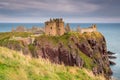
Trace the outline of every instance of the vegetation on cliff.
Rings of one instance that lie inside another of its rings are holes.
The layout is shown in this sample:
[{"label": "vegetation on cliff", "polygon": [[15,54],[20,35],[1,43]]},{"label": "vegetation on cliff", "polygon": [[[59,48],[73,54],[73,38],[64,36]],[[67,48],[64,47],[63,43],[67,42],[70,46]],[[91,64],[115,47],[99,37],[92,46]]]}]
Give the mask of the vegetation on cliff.
[{"label": "vegetation on cliff", "polygon": [[0,33],[0,46],[9,47],[7,48],[13,49],[19,51],[22,49],[20,48],[24,48],[24,47],[22,43],[22,42],[12,39],[14,37],[24,37],[22,38],[29,37],[31,34],[32,36],[32,33],[24,32],[3,32],[5,33]]},{"label": "vegetation on cliff", "polygon": [[[88,54],[85,54],[88,52],[84,53],[83,51],[79,50],[78,46],[75,46],[80,43],[80,44],[84,45],[85,43],[85,46],[89,48],[91,50],[92,50],[90,44],[88,42],[89,38],[90,39],[94,40],[99,41],[104,38],[101,33],[97,32],[87,33],[81,34],[77,32],[71,32],[67,33],[61,36],[51,36],[43,35],[36,38],[36,43],[34,44],[39,44],[41,46],[37,46],[39,47],[43,48],[42,47],[47,45],[48,47],[48,45],[53,48],[56,47],[60,46],[59,45],[60,42],[66,50],[67,49],[69,51],[68,54],[71,50],[71,48],[68,48],[71,46],[74,52],[74,54],[76,54],[80,56],[85,63],[84,62],[84,67],[90,69],[91,71],[93,67],[96,66],[96,65],[91,57],[88,56],[93,54],[92,53]],[[94,57],[98,58],[96,57],[100,56],[100,53],[96,54],[94,54]],[[34,45],[35,48],[36,45]]]},{"label": "vegetation on cliff", "polygon": [[19,52],[15,51],[2,47],[0,47],[0,80],[104,80],[104,78],[100,76],[94,76],[91,71],[88,70],[83,68],[81,69],[77,67],[72,67],[61,65],[51,63],[49,60],[46,60],[41,58],[37,59],[38,58],[32,58],[28,55],[29,56],[25,56]]}]

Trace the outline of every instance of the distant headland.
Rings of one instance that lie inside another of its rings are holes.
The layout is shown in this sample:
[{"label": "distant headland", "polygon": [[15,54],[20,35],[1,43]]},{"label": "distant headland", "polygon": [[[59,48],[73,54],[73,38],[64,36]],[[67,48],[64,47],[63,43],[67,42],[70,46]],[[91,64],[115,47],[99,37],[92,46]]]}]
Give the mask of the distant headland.
[{"label": "distant headland", "polygon": [[[64,34],[65,33],[72,31],[72,28],[71,30],[70,26],[68,22],[65,26],[65,23],[62,18],[58,18],[54,19],[55,18],[51,19],[48,21],[47,20],[44,24],[46,25],[42,28],[40,27],[36,27],[34,26],[30,29],[26,28],[23,26],[18,26],[15,30],[13,27],[11,31],[14,32],[31,32],[35,34],[41,34],[45,33],[46,35],[53,36],[60,36]],[[89,32],[93,32],[97,31],[97,29],[96,24],[91,24],[93,25],[87,28],[82,28],[79,26],[78,26],[76,31],[80,33]]]}]

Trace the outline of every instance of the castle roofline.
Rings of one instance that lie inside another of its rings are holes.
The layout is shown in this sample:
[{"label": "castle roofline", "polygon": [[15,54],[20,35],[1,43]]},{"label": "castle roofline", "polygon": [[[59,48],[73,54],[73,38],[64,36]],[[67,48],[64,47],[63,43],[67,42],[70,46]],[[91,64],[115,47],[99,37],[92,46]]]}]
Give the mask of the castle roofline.
[{"label": "castle roofline", "polygon": [[50,17],[50,20],[45,22],[45,23],[52,22],[63,22],[63,19],[61,18],[55,18],[51,19]]}]

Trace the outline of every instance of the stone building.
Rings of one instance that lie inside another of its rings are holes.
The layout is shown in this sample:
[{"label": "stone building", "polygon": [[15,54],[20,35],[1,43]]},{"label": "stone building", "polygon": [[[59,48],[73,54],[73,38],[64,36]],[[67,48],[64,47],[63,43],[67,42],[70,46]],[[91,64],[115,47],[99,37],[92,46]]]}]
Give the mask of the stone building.
[{"label": "stone building", "polygon": [[25,32],[25,30],[26,30],[24,26],[18,26],[16,29],[12,28],[12,32]]},{"label": "stone building", "polygon": [[33,26],[32,28],[27,28],[23,26],[18,26],[18,28],[17,26],[15,30],[13,27],[11,31],[14,32],[30,32],[34,34],[43,34],[44,32],[44,28],[40,27]]},{"label": "stone building", "polygon": [[71,31],[70,26],[67,22],[65,29],[65,33],[67,33]]},{"label": "stone building", "polygon": [[45,24],[45,34],[47,35],[54,36],[58,36],[63,35],[65,31],[64,26],[64,20],[63,22],[62,18],[58,19],[50,19],[50,21],[46,21]]},{"label": "stone building", "polygon": [[94,24],[90,27],[86,28],[82,28],[78,27],[77,30],[77,31],[81,33],[88,32],[93,32],[97,31],[97,29],[96,24]]}]

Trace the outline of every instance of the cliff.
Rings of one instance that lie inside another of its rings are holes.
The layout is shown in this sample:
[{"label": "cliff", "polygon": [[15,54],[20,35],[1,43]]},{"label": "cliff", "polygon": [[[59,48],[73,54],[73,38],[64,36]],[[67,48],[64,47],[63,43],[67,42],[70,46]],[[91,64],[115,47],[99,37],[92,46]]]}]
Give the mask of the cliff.
[{"label": "cliff", "polygon": [[5,46],[15,50],[22,51],[23,54],[29,54],[33,57],[37,58],[41,57],[50,60],[52,63],[63,64],[67,66],[76,66],[80,68],[85,68],[90,70],[96,75],[104,75],[104,77],[108,80],[109,80],[111,75],[112,75],[112,70],[111,72],[110,64],[108,58],[106,43],[104,36],[101,33],[97,32],[90,32],[81,34],[76,32],[69,32],[71,33],[67,33],[61,36],[50,36],[42,35],[38,37],[36,37],[34,43],[32,44],[27,45],[27,44],[20,41],[17,41],[20,43],[14,43],[18,45],[14,45],[12,44],[10,45],[11,42],[8,43],[10,44],[5,45],[3,46]]},{"label": "cliff", "polygon": [[35,45],[35,49],[33,53],[34,54],[38,53],[37,54],[36,57],[41,56],[48,59],[52,62],[60,64],[62,64],[62,63],[66,65],[73,66],[77,66],[81,68],[84,67],[89,69],[92,70],[95,75],[102,74],[107,78],[105,79],[109,79],[109,78],[112,73],[111,69],[110,68],[110,64],[108,58],[107,50],[106,46],[106,42],[104,37],[101,33],[97,32],[87,33],[81,34],[74,32],[72,33],[68,33],[62,36],[57,36],[59,37],[53,36],[55,37],[47,36],[41,36],[37,38],[36,39],[33,45],[34,47]]}]

